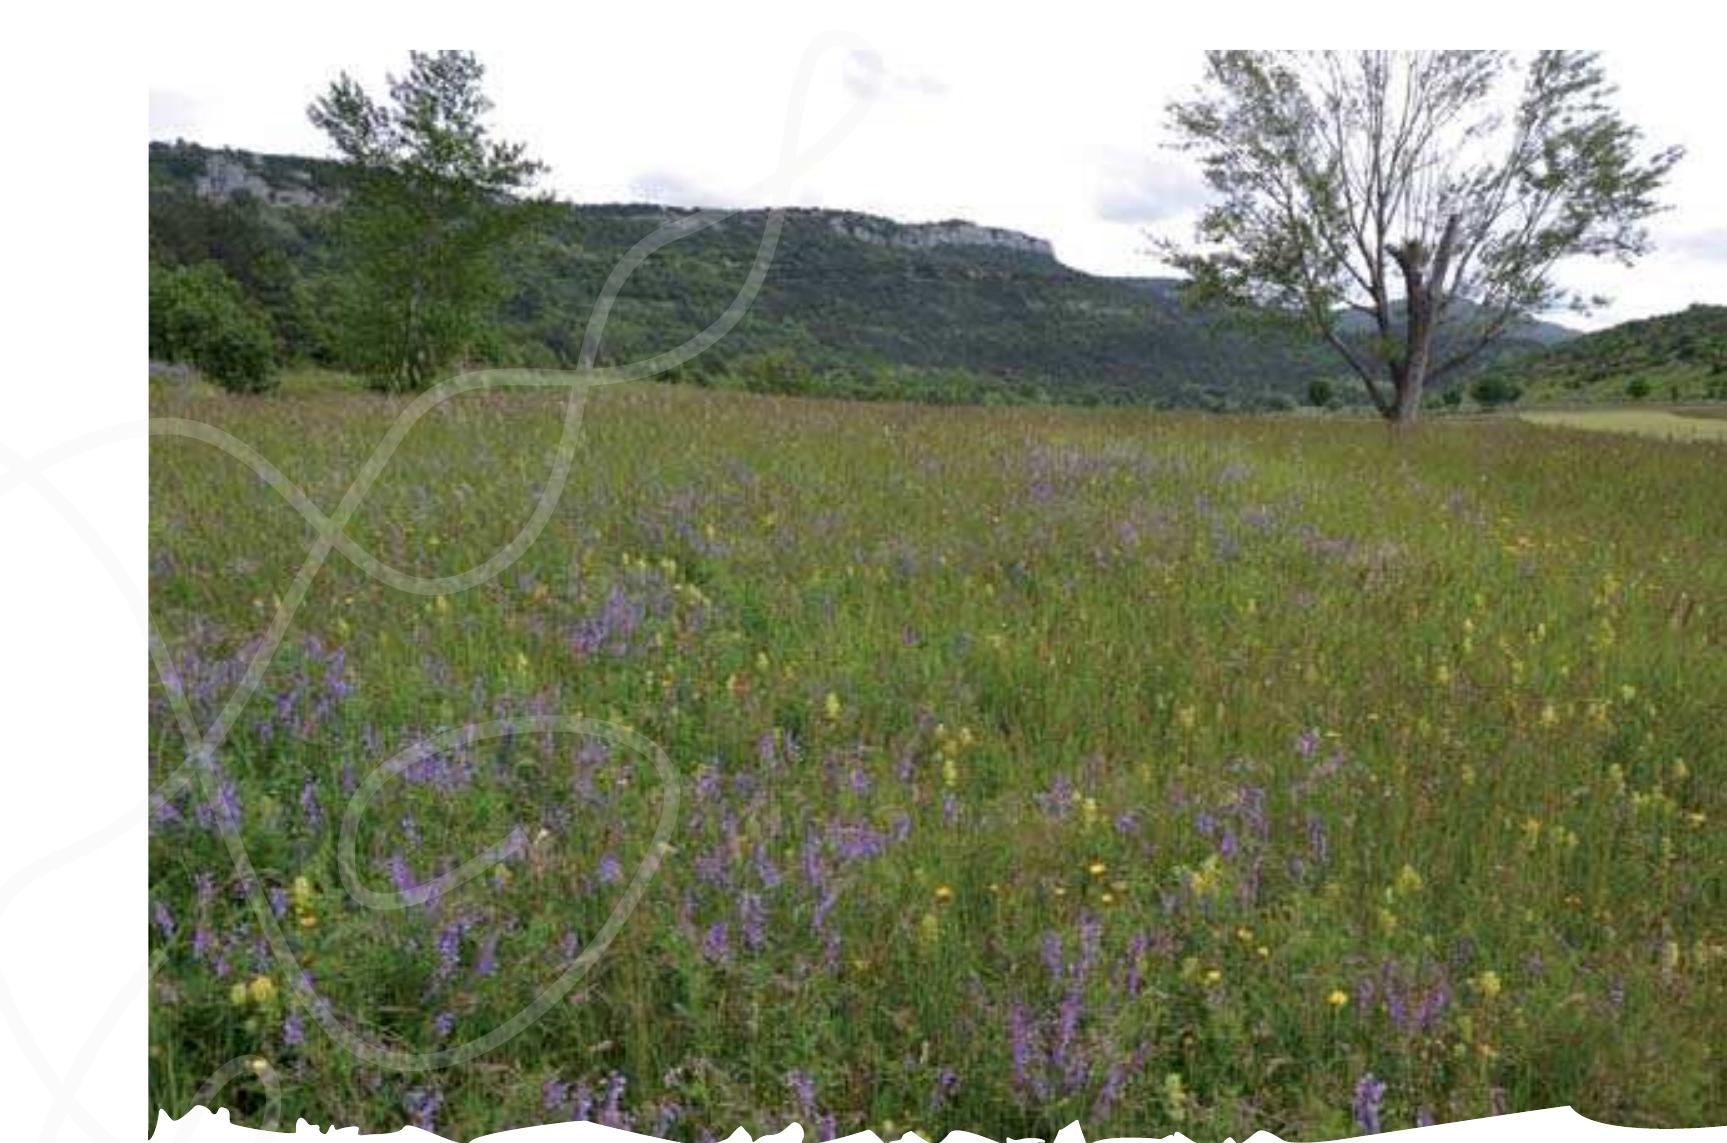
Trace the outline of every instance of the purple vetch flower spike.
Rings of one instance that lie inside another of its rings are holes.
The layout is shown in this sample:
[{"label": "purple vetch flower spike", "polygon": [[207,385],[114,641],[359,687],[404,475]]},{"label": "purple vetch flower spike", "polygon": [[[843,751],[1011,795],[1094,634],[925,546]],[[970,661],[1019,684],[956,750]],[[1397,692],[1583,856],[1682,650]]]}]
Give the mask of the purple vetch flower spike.
[{"label": "purple vetch flower spike", "polygon": [[764,846],[758,843],[755,849],[753,857],[754,866],[758,877],[764,889],[773,889],[781,882],[781,876],[778,870],[772,863]]},{"label": "purple vetch flower spike", "polygon": [[1052,979],[1059,981],[1064,974],[1064,962],[1062,944],[1059,934],[1053,931],[1047,931],[1042,938],[1041,951],[1042,960]]},{"label": "purple vetch flower spike", "polygon": [[435,1115],[442,1103],[442,1095],[435,1089],[415,1088],[408,1091],[403,1098],[404,1109],[408,1112],[413,1125],[424,1131],[435,1133]]},{"label": "purple vetch flower spike", "polygon": [[1015,1089],[1023,1092],[1027,1090],[1029,1075],[1029,1067],[1032,1050],[1032,1031],[1026,1010],[1023,1004],[1016,1003],[1009,1013],[1009,1029]]},{"label": "purple vetch flower spike", "polygon": [[1434,1118],[1429,1109],[1424,1106],[1417,1110],[1415,1118],[1415,1126],[1419,1128],[1433,1126],[1435,1122]]},{"label": "purple vetch flower spike", "polygon": [[496,971],[496,949],[498,938],[496,934],[489,934],[482,941],[476,956],[474,975],[481,978],[493,976]]},{"label": "purple vetch flower spike", "polygon": [[453,1029],[455,1020],[453,1014],[447,1011],[438,1013],[433,1019],[433,1029],[439,1039],[447,1038]]},{"label": "purple vetch flower spike", "polygon": [[785,1081],[794,1098],[794,1110],[797,1118],[801,1121],[811,1119],[815,1113],[815,1091],[814,1080],[808,1073],[801,1071],[792,1071],[785,1076]]},{"label": "purple vetch flower spike", "polygon": [[1320,741],[1318,733],[1313,729],[1309,728],[1303,730],[1296,743],[1296,753],[1304,760],[1311,760],[1317,751]]},{"label": "purple vetch flower spike", "polygon": [[388,862],[388,870],[393,884],[399,894],[405,896],[418,887],[414,876],[405,859],[399,853],[392,856]]},{"label": "purple vetch flower spike", "polygon": [[568,1085],[560,1081],[555,1076],[544,1081],[542,1085],[542,1104],[545,1111],[557,1111],[567,1108],[569,1101],[569,1090]]},{"label": "purple vetch flower spike", "polygon": [[939,1112],[956,1092],[959,1084],[959,1076],[950,1068],[943,1068],[938,1075],[933,1088],[929,1106],[931,1113]]},{"label": "purple vetch flower spike", "polygon": [[287,893],[279,887],[272,887],[268,892],[268,899],[274,918],[281,919],[287,911],[288,901]]},{"label": "purple vetch flower spike", "polygon": [[1363,1075],[1355,1087],[1352,1109],[1356,1125],[1366,1134],[1376,1134],[1382,1131],[1380,1111],[1386,1085],[1370,1072]]},{"label": "purple vetch flower spike", "polygon": [[298,1046],[304,1043],[304,1030],[302,1017],[296,1012],[291,1012],[284,1019],[282,1029],[283,1042],[290,1046]]},{"label": "purple vetch flower spike", "polygon": [[614,884],[622,878],[622,866],[616,856],[608,852],[600,858],[596,872],[601,884]]},{"label": "purple vetch flower spike", "polygon": [[321,804],[318,798],[316,785],[313,779],[309,777],[304,782],[299,800],[303,822],[308,829],[314,831],[321,829],[324,820]]},{"label": "purple vetch flower spike", "polygon": [[712,963],[730,963],[730,947],[728,927],[724,921],[715,921],[710,926],[704,939],[702,950],[703,957]]},{"label": "purple vetch flower spike", "polygon": [[461,939],[464,926],[459,920],[446,925],[440,932],[436,942],[439,961],[436,977],[439,981],[448,979],[460,965],[461,955]]},{"label": "purple vetch flower spike", "polygon": [[765,931],[766,917],[764,908],[759,894],[746,890],[739,898],[740,926],[745,946],[752,952],[761,950],[765,944]]},{"label": "purple vetch flower spike", "polygon": [[153,905],[153,922],[164,939],[171,938],[175,931],[175,924],[171,913],[166,905],[160,901],[155,901]]}]

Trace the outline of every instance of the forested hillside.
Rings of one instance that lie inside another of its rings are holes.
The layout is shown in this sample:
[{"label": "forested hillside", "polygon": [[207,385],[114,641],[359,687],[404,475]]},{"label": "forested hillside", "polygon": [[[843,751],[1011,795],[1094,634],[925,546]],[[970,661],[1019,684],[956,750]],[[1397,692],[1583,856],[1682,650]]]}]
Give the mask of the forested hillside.
[{"label": "forested hillside", "polygon": [[[730,335],[686,369],[684,378],[753,388],[928,399],[1137,403],[1197,407],[1279,407],[1304,398],[1315,378],[1330,378],[1346,400],[1358,391],[1329,349],[1297,330],[1256,317],[1195,311],[1177,298],[1174,279],[1099,278],[1062,265],[1039,239],[959,222],[913,226],[847,211],[790,210],[768,279],[748,315]],[[151,261],[163,267],[215,261],[268,321],[282,361],[338,364],[325,316],[338,306],[343,282],[330,235],[346,172],[330,161],[155,143],[150,148]],[[541,227],[506,253],[509,299],[472,351],[476,362],[567,366],[577,359],[594,297],[623,252],[684,210],[652,205],[557,205]],[[600,353],[602,363],[635,360],[672,346],[708,324],[731,301],[755,255],[768,214],[748,211],[662,249],[635,272],[612,315]],[[1522,344],[1553,336],[1545,326]]]}]

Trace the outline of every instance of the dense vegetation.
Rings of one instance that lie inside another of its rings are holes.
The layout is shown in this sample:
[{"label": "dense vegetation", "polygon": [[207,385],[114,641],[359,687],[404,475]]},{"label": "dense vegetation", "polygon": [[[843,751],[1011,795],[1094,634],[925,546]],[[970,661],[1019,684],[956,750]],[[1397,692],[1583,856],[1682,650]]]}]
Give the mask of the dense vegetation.
[{"label": "dense vegetation", "polygon": [[[1305,399],[1313,379],[1336,379],[1336,400],[1358,401],[1359,384],[1344,382],[1332,351],[1286,325],[1263,317],[1196,311],[1177,298],[1174,280],[1101,278],[1074,271],[1041,252],[979,245],[919,248],[859,240],[847,231],[858,227],[891,239],[904,229],[887,220],[835,211],[790,211],[771,272],[749,315],[730,335],[674,378],[757,390],[963,402],[1141,403],[1213,408],[1283,408]],[[151,258],[171,265],[214,261],[243,286],[275,326],[279,361],[344,365],[329,316],[341,307],[332,233],[347,171],[340,163],[207,150],[192,144],[151,144]],[[537,232],[508,250],[503,271],[509,291],[495,322],[476,333],[470,355],[477,364],[568,365],[576,361],[594,297],[621,256],[637,241],[685,212],[652,205],[560,205]],[[730,302],[756,253],[767,215],[751,210],[661,250],[634,274],[609,323],[600,361],[634,361],[676,344],[707,325]],[[1552,333],[1532,326],[1512,340],[1520,345]],[[211,166],[238,174],[227,182],[210,177]]]},{"label": "dense vegetation", "polygon": [[[1202,418],[1124,410],[937,409],[773,398],[644,385],[594,396],[582,455],[544,533],[500,576],[444,597],[405,593],[332,556],[215,758],[209,782],[155,806],[151,837],[150,1101],[179,1114],[228,1060],[220,1102],[251,1124],[271,1114],[388,1132],[406,1120],[455,1138],[575,1116],[691,1141],[800,1120],[821,1140],[864,1128],[1047,1137],[1077,1117],[1090,1135],[1314,1138],[1571,1103],[1588,1117],[1656,1128],[1727,1120],[1727,833],[1725,446],[1570,433],[1507,420],[1437,424],[1407,441],[1347,419]],[[205,724],[228,699],[316,532],[249,469],[202,444],[159,436],[152,449],[150,601],[179,681],[151,686],[151,780],[182,764],[177,700]],[[529,518],[564,411],[557,394],[466,395],[428,414],[393,458],[347,532],[392,569],[437,576],[480,565]],[[681,793],[672,848],[607,953],[528,1027],[462,1067],[398,1072],[331,1039],[325,1015],[391,1049],[451,1049],[501,1026],[588,948],[650,846],[668,788],[646,757],[587,736],[546,731],[442,745],[357,802],[368,775],[415,741],[467,723],[578,714],[624,722],[666,749]],[[329,512],[400,407],[354,389],[285,388],[268,402],[162,387],[152,411],[216,425],[251,443]],[[338,871],[336,839],[354,806],[358,886],[393,900],[514,835],[486,875],[403,909],[368,909]],[[243,842],[253,874],[237,875],[229,835]]]},{"label": "dense vegetation", "polygon": [[1545,353],[1524,353],[1500,362],[1493,375],[1525,383],[1536,397],[1552,401],[1654,399],[1670,401],[1727,400],[1727,307],[1698,304],[1676,313],[1626,323],[1575,338]]}]

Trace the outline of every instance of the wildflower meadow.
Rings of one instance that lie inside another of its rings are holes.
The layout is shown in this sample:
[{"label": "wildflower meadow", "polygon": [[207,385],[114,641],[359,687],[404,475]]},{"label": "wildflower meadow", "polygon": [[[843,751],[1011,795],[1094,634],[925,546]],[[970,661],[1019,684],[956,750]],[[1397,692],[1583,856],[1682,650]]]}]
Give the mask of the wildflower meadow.
[{"label": "wildflower meadow", "polygon": [[[326,534],[253,467],[203,442],[159,435],[151,450],[150,595],[162,658],[151,670],[149,891],[151,1113],[225,1104],[239,1121],[424,1128],[452,1139],[578,1117],[690,1143],[799,1122],[820,1141],[863,1130],[1047,1138],[1076,1118],[1090,1135],[1333,1137],[1568,1104],[1611,1123],[1682,1128],[1727,1120],[1727,444],[1582,432],[1497,418],[1444,420],[1405,434],[1350,417],[1213,417],[1143,411],[858,404],[638,383],[593,394],[572,468],[534,540],[474,586],[407,591],[338,548],[297,583]],[[450,399],[414,425],[344,529],[354,548],[407,576],[452,577],[503,552],[543,500],[565,414],[560,393],[491,390]],[[332,513],[404,403],[343,385],[291,385],[265,399],[159,385],[151,413],[212,424],[254,448],[323,513]],[[179,702],[201,726],[228,721],[197,782],[161,786],[188,761]],[[289,599],[300,599],[246,702],[229,703]]]}]

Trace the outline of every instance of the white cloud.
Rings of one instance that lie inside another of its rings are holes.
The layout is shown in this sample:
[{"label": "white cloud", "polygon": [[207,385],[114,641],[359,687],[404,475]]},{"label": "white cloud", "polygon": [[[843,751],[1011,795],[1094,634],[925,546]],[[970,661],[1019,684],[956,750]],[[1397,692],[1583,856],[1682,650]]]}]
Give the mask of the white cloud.
[{"label": "white cloud", "polygon": [[149,93],[149,129],[151,138],[171,140],[179,137],[197,134],[199,128],[198,101],[191,96],[179,91],[152,89]]}]

